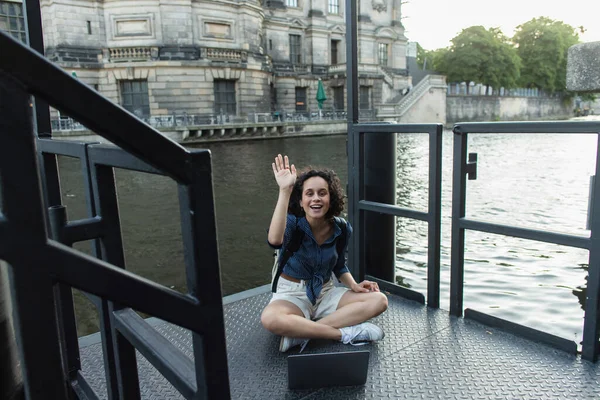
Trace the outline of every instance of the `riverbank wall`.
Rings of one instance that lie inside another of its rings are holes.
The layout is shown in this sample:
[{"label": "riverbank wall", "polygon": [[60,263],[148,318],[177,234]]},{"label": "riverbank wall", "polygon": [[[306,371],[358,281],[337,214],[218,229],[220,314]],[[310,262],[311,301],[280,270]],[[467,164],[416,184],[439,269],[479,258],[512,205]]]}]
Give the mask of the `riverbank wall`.
[{"label": "riverbank wall", "polygon": [[490,96],[474,96],[446,95],[446,126],[451,126],[458,122],[510,121],[549,120],[561,120],[573,117],[574,101],[547,97],[512,97]]},{"label": "riverbank wall", "polygon": [[[294,137],[334,135],[345,135],[347,131],[347,122],[343,120],[322,120],[320,121],[292,122],[274,122],[259,124],[233,124],[221,126],[217,125],[160,128],[161,133],[173,140],[182,144],[189,144],[209,142],[249,140],[259,140]],[[89,130],[64,131],[53,133],[53,139],[89,142],[106,143],[107,141],[102,137]]]},{"label": "riverbank wall", "polygon": [[[560,120],[573,118],[574,102],[557,98],[533,97],[472,96],[446,95],[445,101],[446,107],[445,118],[426,121],[430,123],[442,123],[448,128],[459,122],[550,120]],[[180,126],[157,128],[166,136],[182,144],[189,144],[216,141],[227,141],[269,139],[288,137],[319,136],[326,135],[342,135],[347,133],[347,122],[343,120],[309,120],[305,121],[277,121],[258,123],[236,123],[224,125]],[[103,138],[88,130],[64,130],[53,133],[56,139],[92,142],[106,142]],[[439,97],[428,93],[419,100],[419,108],[430,111],[441,106]],[[401,122],[419,122],[417,121],[406,121],[401,118]]]}]

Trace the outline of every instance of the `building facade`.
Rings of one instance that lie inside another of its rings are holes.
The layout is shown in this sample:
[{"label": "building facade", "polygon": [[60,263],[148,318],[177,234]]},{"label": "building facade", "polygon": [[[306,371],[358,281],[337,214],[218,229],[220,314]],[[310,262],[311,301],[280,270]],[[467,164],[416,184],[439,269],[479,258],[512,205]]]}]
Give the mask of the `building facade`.
[{"label": "building facade", "polygon": [[[317,110],[316,92],[320,79],[326,90],[325,110],[344,110],[346,94],[345,0],[232,0],[228,1],[192,0],[40,0],[41,5],[46,56],[87,84],[140,117],[182,114],[198,116],[200,123],[215,123],[215,116],[225,116],[228,121],[244,120],[255,113],[309,113]],[[411,85],[406,66],[407,41],[401,21],[401,0],[359,0],[359,101],[361,110],[374,110],[378,104],[392,101]],[[16,36],[25,35],[19,0],[0,0],[0,28]]]}]

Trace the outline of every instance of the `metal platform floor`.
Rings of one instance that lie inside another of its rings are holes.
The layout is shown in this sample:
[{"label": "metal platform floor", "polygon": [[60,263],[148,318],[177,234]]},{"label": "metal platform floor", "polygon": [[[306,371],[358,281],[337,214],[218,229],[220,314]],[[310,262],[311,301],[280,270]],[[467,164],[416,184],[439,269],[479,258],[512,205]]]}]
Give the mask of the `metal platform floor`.
[{"label": "metal platform floor", "polygon": [[[388,311],[373,321],[384,329],[386,337],[380,342],[358,347],[322,340],[312,340],[303,353],[314,353],[330,351],[371,350],[368,381],[365,386],[296,391],[287,390],[287,355],[298,353],[299,347],[284,354],[278,352],[279,339],[264,330],[260,323],[260,313],[270,298],[269,285],[225,298],[225,314],[231,393],[234,399],[413,399],[600,399],[600,362],[593,364],[577,357],[468,320],[451,317],[444,310],[433,310],[414,302],[390,294]],[[97,334],[80,339],[82,371],[101,398],[106,398],[106,393],[101,348]],[[184,398],[138,353],[138,362],[142,399],[179,399]],[[154,318],[152,325],[191,358],[191,337],[188,331]]]}]

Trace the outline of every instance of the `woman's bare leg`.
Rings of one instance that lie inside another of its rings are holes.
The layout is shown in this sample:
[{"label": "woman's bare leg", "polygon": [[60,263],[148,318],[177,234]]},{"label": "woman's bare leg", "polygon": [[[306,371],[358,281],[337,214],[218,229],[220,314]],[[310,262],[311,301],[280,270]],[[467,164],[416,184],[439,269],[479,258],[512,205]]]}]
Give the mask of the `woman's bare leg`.
[{"label": "woman's bare leg", "polygon": [[274,334],[289,337],[312,339],[326,339],[341,340],[341,335],[340,330],[329,325],[315,322],[305,318],[300,308],[288,301],[282,300],[277,300],[270,303],[263,311],[261,317],[261,322],[265,328]]},{"label": "woman's bare leg", "polygon": [[384,312],[388,306],[388,299],[382,292],[359,293],[348,291],[342,296],[336,311],[319,320],[318,323],[330,326],[337,329],[358,324],[366,321]]}]

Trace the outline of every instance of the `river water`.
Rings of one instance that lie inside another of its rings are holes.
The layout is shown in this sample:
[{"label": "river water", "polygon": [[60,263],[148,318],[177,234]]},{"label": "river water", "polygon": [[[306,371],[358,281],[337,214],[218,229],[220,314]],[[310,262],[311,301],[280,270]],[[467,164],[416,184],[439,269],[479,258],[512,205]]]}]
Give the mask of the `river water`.
[{"label": "river water", "polygon": [[[590,177],[595,169],[596,135],[470,135],[469,152],[478,152],[478,179],[467,183],[467,217],[488,221],[587,236],[586,223]],[[266,232],[277,196],[277,190],[270,164],[277,153],[287,154],[298,167],[309,165],[333,168],[347,182],[347,161],[344,136],[330,136],[205,144],[213,154],[214,183],[223,291],[226,296],[270,282],[272,252],[266,244]],[[557,335],[580,342],[583,322],[582,300],[586,282],[588,251],[561,246],[482,233],[467,232],[465,259],[465,306]],[[116,170],[127,269],[178,291],[185,291],[185,277],[180,234],[176,185],[168,178],[128,171]],[[397,181],[398,185],[398,205],[427,212],[428,137],[422,134],[408,134],[398,137]],[[427,227],[424,222],[397,217],[397,281],[426,294]],[[452,133],[446,130],[443,141],[442,246],[441,308],[449,309],[450,228],[452,163]],[[61,157],[59,161],[64,200],[71,220],[85,217],[84,199],[77,160]],[[76,292],[76,306],[79,336],[98,331],[98,322],[90,302]],[[87,253],[90,244],[82,243],[75,247]]]}]

